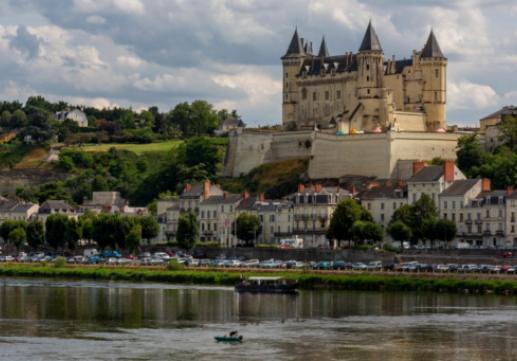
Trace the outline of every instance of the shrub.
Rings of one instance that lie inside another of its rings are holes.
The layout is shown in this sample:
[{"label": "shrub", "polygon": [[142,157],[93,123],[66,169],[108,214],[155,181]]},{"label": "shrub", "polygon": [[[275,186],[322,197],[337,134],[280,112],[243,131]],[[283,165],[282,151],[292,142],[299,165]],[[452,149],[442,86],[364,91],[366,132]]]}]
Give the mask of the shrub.
[{"label": "shrub", "polygon": [[186,267],[184,265],[179,263],[176,259],[171,259],[167,265],[167,270],[177,271],[178,270],[182,270]]},{"label": "shrub", "polygon": [[213,242],[196,242],[196,247],[214,248],[220,248],[221,244],[220,246],[219,242],[211,241]]},{"label": "shrub", "polygon": [[54,262],[54,267],[57,268],[61,268],[65,267],[67,263],[65,258],[61,256],[60,256],[56,258]]}]

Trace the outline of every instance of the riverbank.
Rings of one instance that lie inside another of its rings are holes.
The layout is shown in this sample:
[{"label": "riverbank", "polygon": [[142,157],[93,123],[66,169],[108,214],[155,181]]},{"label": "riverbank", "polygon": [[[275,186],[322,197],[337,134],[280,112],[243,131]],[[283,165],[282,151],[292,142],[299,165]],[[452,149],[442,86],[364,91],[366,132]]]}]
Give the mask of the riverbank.
[{"label": "riverbank", "polygon": [[220,285],[233,286],[243,276],[281,276],[299,281],[301,289],[315,289],[373,291],[408,291],[431,292],[468,293],[484,294],[489,293],[512,295],[517,295],[517,277],[491,278],[462,275],[403,274],[395,273],[327,273],[291,271],[273,272],[260,272],[239,270],[229,271],[202,269],[168,270],[164,268],[136,268],[89,266],[57,267],[44,265],[5,264],[0,266],[0,276],[32,277],[67,278],[160,282],[185,284]]}]

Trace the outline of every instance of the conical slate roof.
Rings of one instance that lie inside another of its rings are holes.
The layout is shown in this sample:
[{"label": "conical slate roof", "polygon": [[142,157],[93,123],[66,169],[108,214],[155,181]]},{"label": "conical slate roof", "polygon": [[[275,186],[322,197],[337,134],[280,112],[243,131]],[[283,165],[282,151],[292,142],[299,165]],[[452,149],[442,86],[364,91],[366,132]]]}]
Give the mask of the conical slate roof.
[{"label": "conical slate roof", "polygon": [[329,52],[325,39],[325,37],[323,37],[322,40],[318,54],[318,57],[322,57],[325,58],[330,56]]},{"label": "conical slate roof", "polygon": [[303,55],[304,53],[303,45],[296,28],[292,38],[292,39],[285,55],[284,54],[285,57],[289,56],[298,55]]},{"label": "conical slate roof", "polygon": [[427,41],[422,51],[421,57],[424,58],[445,58],[442,52],[435,36],[433,32],[433,30],[431,30]]},{"label": "conical slate roof", "polygon": [[370,21],[369,23],[361,44],[359,51],[382,51],[382,46],[381,48],[380,42],[376,33]]}]

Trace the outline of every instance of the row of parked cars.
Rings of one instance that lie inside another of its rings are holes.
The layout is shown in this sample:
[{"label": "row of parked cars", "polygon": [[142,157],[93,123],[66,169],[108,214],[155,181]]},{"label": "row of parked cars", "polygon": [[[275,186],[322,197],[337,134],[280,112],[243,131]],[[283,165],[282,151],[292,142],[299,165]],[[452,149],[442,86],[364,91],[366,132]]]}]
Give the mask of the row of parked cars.
[{"label": "row of parked cars", "polygon": [[[373,271],[418,272],[431,272],[444,273],[448,272],[465,273],[498,273],[517,274],[517,265],[506,264],[502,265],[480,264],[458,264],[454,263],[444,264],[427,264],[414,261],[410,262],[386,264],[380,261],[372,261],[367,263],[359,262],[349,262],[342,260],[333,261],[305,262],[294,260],[285,261],[272,259],[266,260],[238,258],[231,259],[223,258],[210,259],[206,258],[195,258],[183,252],[168,253],[164,252],[144,252],[137,256],[130,256],[124,257],[117,251],[110,251],[98,252],[94,250],[85,254],[66,257],[66,262],[72,264],[142,265],[147,266],[167,264],[173,260],[179,264],[191,267],[243,268],[278,269],[308,269],[329,271],[336,270]],[[40,252],[29,254],[22,252],[15,255],[8,255],[0,254],[0,262],[53,262],[59,255]]]}]

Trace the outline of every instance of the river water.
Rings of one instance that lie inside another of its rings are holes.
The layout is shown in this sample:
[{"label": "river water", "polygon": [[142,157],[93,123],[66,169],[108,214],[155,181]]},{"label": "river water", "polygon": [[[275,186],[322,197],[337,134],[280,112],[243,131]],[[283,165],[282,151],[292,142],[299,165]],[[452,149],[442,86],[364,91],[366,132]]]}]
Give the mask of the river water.
[{"label": "river water", "polygon": [[[298,296],[278,295],[238,295],[232,288],[181,286],[162,284],[10,278],[0,278],[0,360],[285,360],[403,360],[429,361],[434,360],[517,360],[517,297],[403,293],[352,292],[346,291],[302,291]],[[216,344],[212,338],[237,328],[245,338],[244,343],[236,345]]]}]

